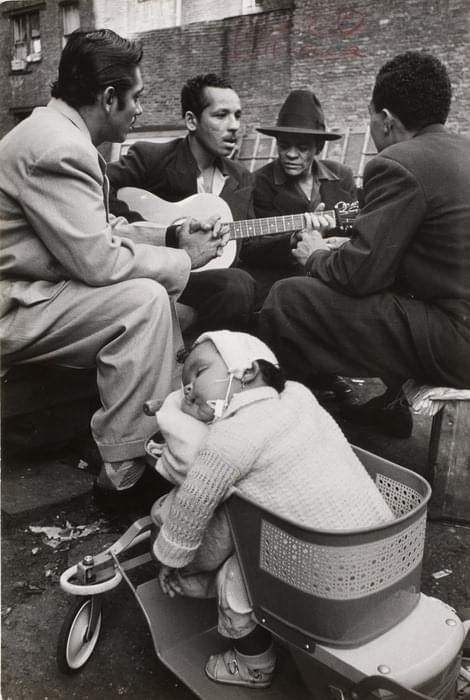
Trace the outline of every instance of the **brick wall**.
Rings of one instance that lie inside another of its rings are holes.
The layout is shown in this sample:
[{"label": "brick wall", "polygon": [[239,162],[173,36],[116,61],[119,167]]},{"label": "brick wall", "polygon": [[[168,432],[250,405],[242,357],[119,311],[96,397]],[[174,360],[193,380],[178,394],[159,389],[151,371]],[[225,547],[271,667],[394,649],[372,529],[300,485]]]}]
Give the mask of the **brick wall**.
[{"label": "brick wall", "polygon": [[[40,6],[40,24],[42,61],[35,63],[29,64],[27,72],[12,72],[10,68],[12,33],[10,15],[5,13],[13,4],[8,3],[0,4],[0,44],[2,48],[0,55],[0,137],[15,125],[15,116],[14,111],[29,110],[36,106],[46,104],[50,97],[50,85],[57,76],[58,58],[62,48],[62,38],[63,34],[61,8],[56,0],[48,0]],[[80,0],[80,17],[82,26],[90,27],[94,25],[94,17],[92,9],[92,0]],[[28,6],[28,2],[18,3],[13,6]]]},{"label": "brick wall", "polygon": [[289,89],[290,73],[286,58],[289,54],[291,13],[286,10],[209,22],[192,24],[181,27],[140,34],[144,42],[144,58],[142,69],[145,86],[145,93],[142,101],[144,112],[138,121],[140,126],[174,123],[180,119],[180,90],[186,79],[199,73],[214,71],[229,79],[243,100],[245,125],[255,122],[264,111],[267,100],[280,103]]},{"label": "brick wall", "polygon": [[292,51],[292,87],[311,86],[316,90],[331,124],[355,126],[360,119],[367,120],[367,107],[376,72],[381,65],[398,53],[408,50],[426,50],[438,56],[448,67],[454,90],[454,101],[448,125],[464,132],[470,132],[470,54],[469,50],[470,24],[468,0],[396,0],[358,1],[344,4],[341,0],[304,0],[297,3],[293,27],[295,41]]},{"label": "brick wall", "polygon": [[244,131],[249,134],[257,124],[275,121],[279,106],[291,88],[312,87],[323,103],[329,125],[340,127],[363,127],[367,121],[367,107],[376,72],[383,63],[397,53],[410,49],[425,49],[437,55],[448,66],[454,89],[454,99],[448,126],[463,132],[470,132],[470,74],[468,0],[409,0],[406,4],[398,0],[357,1],[347,5],[341,0],[305,0],[296,3],[294,11],[282,10],[138,34],[144,39],[145,51],[143,71],[146,84],[145,112],[141,120],[142,125],[174,122],[179,116],[179,89],[186,78],[201,71],[215,70],[230,79],[242,98],[244,111]]},{"label": "brick wall", "polygon": [[[454,88],[454,101],[448,125],[460,131],[470,132],[470,80],[468,0],[374,0],[351,0],[304,0],[296,2],[293,9],[278,10],[148,31],[154,0],[138,3],[134,0],[81,0],[82,25],[90,26],[94,19],[91,8],[96,7],[96,24],[127,33],[121,27],[141,27],[141,31],[131,34],[143,38],[145,50],[142,69],[145,82],[144,113],[138,123],[143,127],[180,124],[179,96],[182,85],[187,78],[199,72],[217,71],[230,80],[241,96],[244,110],[244,131],[249,134],[256,125],[273,121],[284,98],[291,88],[308,86],[314,89],[323,103],[329,126],[363,127],[367,120],[367,105],[376,72],[385,61],[403,50],[424,48],[436,54],[448,65]],[[8,3],[0,5],[0,40],[4,50],[0,54],[0,137],[14,124],[10,108],[42,104],[48,100],[50,82],[55,76],[60,45],[60,18],[57,0],[47,0],[45,9],[40,12],[44,59],[31,67],[32,73],[27,75],[11,75],[9,69],[9,25],[3,9]],[[203,4],[207,0],[194,0]]]}]

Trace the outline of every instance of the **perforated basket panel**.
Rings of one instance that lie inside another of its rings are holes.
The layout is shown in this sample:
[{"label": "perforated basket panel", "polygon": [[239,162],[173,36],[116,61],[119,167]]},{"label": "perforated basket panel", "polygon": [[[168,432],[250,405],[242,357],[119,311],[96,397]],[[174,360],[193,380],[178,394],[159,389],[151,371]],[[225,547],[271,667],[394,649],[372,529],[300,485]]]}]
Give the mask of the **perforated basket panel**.
[{"label": "perforated basket panel", "polygon": [[308,594],[331,600],[349,600],[361,598],[389,588],[402,579],[420,564],[423,555],[426,519],[424,513],[419,519],[392,536],[382,538],[375,542],[350,546],[329,546],[319,545],[298,539],[263,519],[261,523],[260,560],[259,565],[261,569],[285,583]]},{"label": "perforated basket panel", "polygon": [[413,510],[422,503],[423,497],[419,492],[405,484],[377,472],[376,477],[376,484],[379,490],[394,514],[398,517],[405,515]]}]

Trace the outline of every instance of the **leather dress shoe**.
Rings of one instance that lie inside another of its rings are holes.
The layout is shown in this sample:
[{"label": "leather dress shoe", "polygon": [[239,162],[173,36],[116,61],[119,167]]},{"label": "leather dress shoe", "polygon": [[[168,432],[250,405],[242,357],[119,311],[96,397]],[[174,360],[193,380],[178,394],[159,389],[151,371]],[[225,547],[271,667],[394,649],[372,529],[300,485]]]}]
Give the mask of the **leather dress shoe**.
[{"label": "leather dress shoe", "polygon": [[339,376],[335,376],[333,380],[332,389],[336,399],[341,400],[351,399],[353,393],[353,389],[350,385],[346,380]]},{"label": "leather dress shoe", "polygon": [[344,400],[352,397],[353,390],[349,383],[346,380],[339,376],[333,375],[316,375],[311,377],[311,378],[307,385],[314,394],[319,402],[334,400]]},{"label": "leather dress shoe", "polygon": [[340,410],[340,416],[353,423],[369,426],[388,436],[405,439],[411,436],[413,425],[412,415],[408,404],[403,394],[400,394],[393,399],[391,399],[389,391],[377,397],[376,397],[363,404],[345,403]]}]

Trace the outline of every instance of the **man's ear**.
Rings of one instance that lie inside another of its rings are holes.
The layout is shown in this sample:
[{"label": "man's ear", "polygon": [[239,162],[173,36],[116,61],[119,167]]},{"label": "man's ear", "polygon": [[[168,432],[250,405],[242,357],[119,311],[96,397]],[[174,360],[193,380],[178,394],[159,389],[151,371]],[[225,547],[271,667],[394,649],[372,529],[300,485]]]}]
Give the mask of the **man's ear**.
[{"label": "man's ear", "polygon": [[194,132],[197,128],[198,124],[198,119],[196,115],[191,111],[189,110],[185,113],[184,117],[186,128],[187,128],[189,132],[194,133]]},{"label": "man's ear", "polygon": [[260,374],[261,370],[258,362],[254,361],[251,367],[245,370],[243,374],[242,381],[243,385],[248,385],[257,379]]},{"label": "man's ear", "polygon": [[382,119],[384,128],[384,133],[389,134],[395,126],[395,117],[386,107],[381,110],[382,115]]},{"label": "man's ear", "polygon": [[102,105],[106,112],[110,112],[114,102],[117,96],[116,89],[112,86],[107,86],[103,92],[101,98]]}]

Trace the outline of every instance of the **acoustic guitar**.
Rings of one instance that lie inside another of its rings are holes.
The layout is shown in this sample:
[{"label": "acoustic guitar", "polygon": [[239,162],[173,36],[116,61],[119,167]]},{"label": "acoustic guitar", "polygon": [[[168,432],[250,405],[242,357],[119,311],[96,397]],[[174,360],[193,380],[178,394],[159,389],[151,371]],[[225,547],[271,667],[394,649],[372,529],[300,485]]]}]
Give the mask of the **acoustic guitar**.
[{"label": "acoustic guitar", "polygon": [[[165,228],[186,218],[191,217],[203,221],[210,216],[219,215],[222,222],[229,227],[230,240],[224,248],[223,254],[195,271],[226,268],[231,266],[237,255],[237,241],[248,238],[295,232],[304,228],[306,224],[304,213],[265,218],[234,221],[228,204],[217,195],[205,193],[193,195],[178,202],[169,202],[149,192],[138,188],[126,187],[118,190],[117,195],[120,200],[125,202],[131,210],[138,212],[144,219],[159,224]],[[322,212],[335,217],[338,227],[345,236],[351,228],[359,210],[357,202],[347,203],[339,201],[333,210]]]}]

